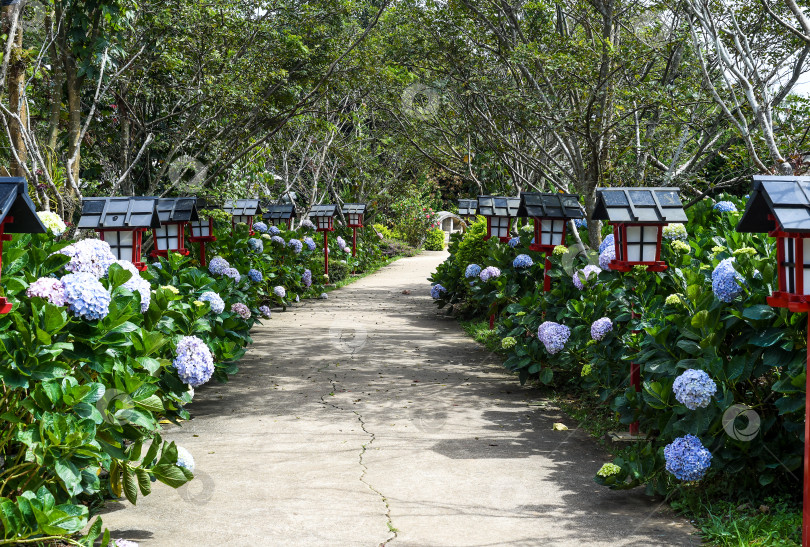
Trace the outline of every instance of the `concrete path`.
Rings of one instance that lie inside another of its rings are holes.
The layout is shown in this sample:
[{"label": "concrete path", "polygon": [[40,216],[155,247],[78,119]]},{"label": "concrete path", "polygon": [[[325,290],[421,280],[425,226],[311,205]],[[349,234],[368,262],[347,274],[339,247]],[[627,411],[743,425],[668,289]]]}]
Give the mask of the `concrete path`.
[{"label": "concrete path", "polygon": [[[193,420],[167,430],[166,437],[189,449],[196,459],[196,479],[177,491],[159,484],[134,507],[126,502],[109,504],[103,518],[115,537],[136,540],[142,546],[325,546],[352,547],[619,546],[699,545],[690,526],[639,492],[614,492],[596,485],[591,478],[608,457],[574,422],[554,408],[536,406],[541,394],[504,373],[497,358],[466,337],[455,322],[434,309],[426,279],[447,253],[425,253],[399,262],[332,294],[327,301],[313,301],[279,314],[254,332],[255,343],[232,382],[201,387],[190,408]],[[552,422],[566,422],[571,431],[552,431]]]}]

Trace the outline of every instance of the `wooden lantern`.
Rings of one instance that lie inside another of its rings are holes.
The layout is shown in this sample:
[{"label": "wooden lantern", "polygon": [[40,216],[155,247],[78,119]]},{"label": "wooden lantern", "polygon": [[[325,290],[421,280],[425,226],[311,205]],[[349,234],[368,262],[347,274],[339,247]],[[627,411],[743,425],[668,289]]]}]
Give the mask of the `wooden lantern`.
[{"label": "wooden lantern", "polygon": [[352,255],[356,257],[357,237],[357,229],[363,227],[363,221],[366,208],[366,204],[354,203],[345,203],[342,207],[342,212],[347,223],[347,226],[352,228],[353,232],[353,238]]},{"label": "wooden lantern", "polygon": [[485,240],[496,237],[502,242],[507,242],[511,237],[511,229],[512,219],[517,217],[520,201],[520,197],[482,196],[478,196],[477,207],[478,214],[486,217],[487,221],[487,233]]},{"label": "wooden lantern", "polygon": [[236,200],[227,200],[222,208],[232,216],[232,229],[239,223],[245,223],[248,227],[250,235],[254,234],[252,227],[255,216],[262,214],[262,209],[258,199],[240,199]]},{"label": "wooden lantern", "polygon": [[320,205],[313,205],[308,214],[313,221],[318,232],[324,232],[324,272],[328,277],[328,258],[329,254],[328,245],[328,233],[335,230],[333,224],[335,215],[337,211],[337,206],[333,204],[324,204]]},{"label": "wooden lantern", "polygon": [[160,223],[160,227],[152,229],[154,249],[150,255],[167,257],[169,252],[175,252],[185,256],[189,254],[189,250],[185,246],[185,226],[190,222],[200,222],[196,206],[196,198],[155,198]]},{"label": "wooden lantern", "polygon": [[289,230],[292,225],[292,220],[296,217],[295,206],[291,203],[287,204],[268,204],[264,206],[265,210],[263,218],[269,225],[278,226],[284,226]]},{"label": "wooden lantern", "polygon": [[214,218],[209,214],[201,214],[200,211],[205,210],[209,210],[214,208],[208,201],[197,199],[197,205],[199,219],[188,222],[192,234],[189,237],[189,241],[200,244],[200,266],[205,267],[207,262],[206,257],[206,244],[217,240],[214,234]]}]

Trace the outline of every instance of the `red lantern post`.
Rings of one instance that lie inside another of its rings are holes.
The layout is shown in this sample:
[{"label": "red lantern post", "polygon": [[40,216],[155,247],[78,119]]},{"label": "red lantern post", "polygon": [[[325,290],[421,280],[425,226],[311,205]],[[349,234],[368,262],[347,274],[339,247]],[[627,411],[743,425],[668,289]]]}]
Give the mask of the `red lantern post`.
[{"label": "red lantern post", "polygon": [[337,210],[337,206],[332,204],[314,205],[309,212],[309,216],[314,219],[317,232],[324,232],[324,274],[328,276],[328,259],[329,255],[328,244],[328,233],[334,231],[333,220]]}]

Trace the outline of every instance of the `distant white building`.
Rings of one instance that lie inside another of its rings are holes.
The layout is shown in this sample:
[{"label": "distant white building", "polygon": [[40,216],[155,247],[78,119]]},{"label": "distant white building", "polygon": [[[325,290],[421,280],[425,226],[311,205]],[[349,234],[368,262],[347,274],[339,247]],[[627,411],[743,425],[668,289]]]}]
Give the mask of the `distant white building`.
[{"label": "distant white building", "polygon": [[446,242],[449,241],[450,234],[460,232],[464,232],[467,228],[467,223],[457,215],[447,211],[439,211],[437,221],[439,223],[439,227],[443,230]]}]

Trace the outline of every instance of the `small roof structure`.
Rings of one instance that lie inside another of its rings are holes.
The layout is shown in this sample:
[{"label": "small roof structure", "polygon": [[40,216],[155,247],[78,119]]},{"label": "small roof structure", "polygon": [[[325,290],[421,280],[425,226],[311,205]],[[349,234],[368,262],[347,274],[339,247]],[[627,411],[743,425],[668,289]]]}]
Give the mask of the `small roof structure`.
[{"label": "small roof structure", "polygon": [[344,215],[353,214],[365,214],[366,208],[366,204],[362,203],[344,203],[342,206],[342,212]]},{"label": "small roof structure", "polygon": [[503,216],[514,217],[518,216],[518,211],[520,204],[520,197],[487,196],[483,195],[478,197],[477,204],[477,208],[478,214],[485,216]]},{"label": "small roof structure", "polygon": [[94,229],[98,230],[113,229],[159,228],[160,224],[156,199],[142,199],[127,197],[93,197],[82,199],[82,212],[77,227],[81,229]]},{"label": "small roof structure", "polygon": [[295,208],[293,204],[269,204],[265,206],[265,211],[263,218],[267,220],[283,220],[285,221],[296,217]]},{"label": "small roof structure", "polygon": [[478,203],[477,199],[458,199],[458,216],[475,216],[477,213],[477,209]]},{"label": "small roof structure", "polygon": [[687,222],[687,217],[679,196],[680,189],[676,187],[617,187],[615,188],[597,188],[597,202],[593,215],[593,220],[607,220],[613,223],[660,224]]},{"label": "small roof structure", "polygon": [[309,216],[318,217],[332,217],[336,214],[337,210],[337,206],[333,204],[321,204],[319,205],[313,205],[310,209],[308,213]]},{"label": "small roof structure", "polygon": [[[0,177],[0,224],[4,223],[4,231],[8,233],[46,233],[47,231],[36,213],[36,207],[28,196],[27,183],[26,179],[21,177]],[[8,217],[12,217],[13,221],[7,221]]]},{"label": "small roof structure", "polygon": [[802,233],[810,233],[810,177],[806,176],[780,175],[755,175],[752,190],[744,212],[736,228],[737,232],[756,233],[769,232],[775,229],[785,232]]},{"label": "small roof structure", "polygon": [[194,221],[200,220],[196,205],[196,198],[181,197],[177,198],[142,198],[145,199],[152,199],[156,200],[157,211],[161,224],[170,223]]},{"label": "small roof structure", "polygon": [[262,212],[258,197],[253,199],[248,199],[226,200],[222,208],[225,211],[233,216],[253,216],[260,215]]},{"label": "small roof structure", "polygon": [[564,219],[580,219],[585,217],[584,213],[580,205],[578,196],[573,194],[527,192],[521,193],[518,214],[519,217]]}]

